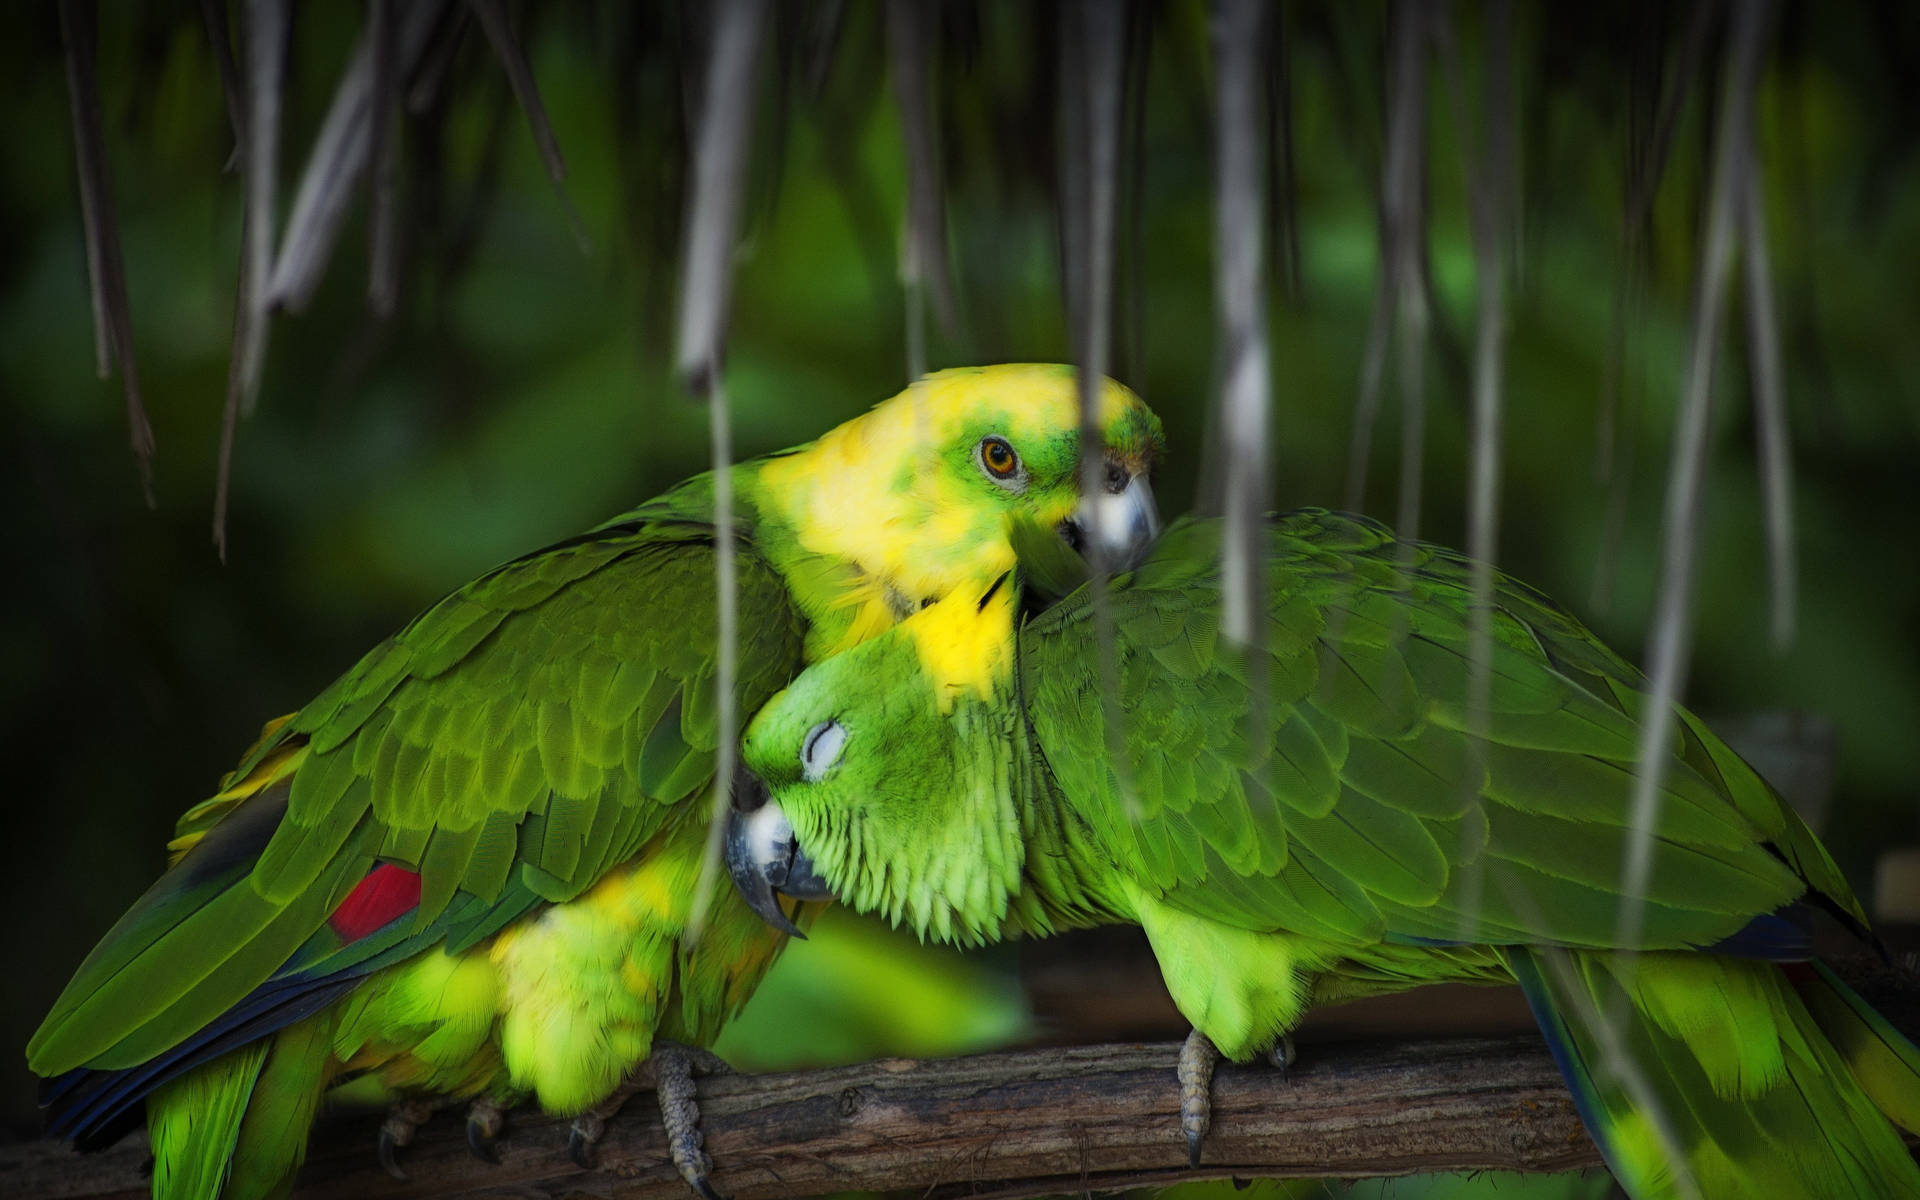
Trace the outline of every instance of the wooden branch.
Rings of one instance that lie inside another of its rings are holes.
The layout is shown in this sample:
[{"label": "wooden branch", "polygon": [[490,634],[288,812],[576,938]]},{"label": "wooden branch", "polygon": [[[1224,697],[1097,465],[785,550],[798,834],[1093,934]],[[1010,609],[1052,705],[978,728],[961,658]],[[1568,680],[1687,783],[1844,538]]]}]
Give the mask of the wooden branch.
[{"label": "wooden branch", "polygon": [[[702,1079],[698,1099],[716,1187],[736,1200],[780,1200],[837,1191],[911,1189],[932,1200],[972,1197],[1002,1200],[1225,1177],[1353,1178],[1470,1170],[1562,1171],[1601,1165],[1542,1042],[1530,1035],[1325,1042],[1302,1040],[1298,1064],[1287,1074],[1268,1067],[1222,1065],[1213,1084],[1214,1123],[1200,1168],[1189,1168],[1178,1124],[1174,1044],[1097,1045],[997,1053],[940,1061],[889,1060],[832,1069]],[[641,1092],[607,1125],[595,1171],[582,1171],[567,1157],[568,1123],[529,1112],[509,1114],[495,1166],[470,1155],[461,1110],[442,1110],[398,1156],[411,1180],[391,1180],[376,1163],[379,1114],[346,1115],[321,1122],[296,1195],[311,1200],[462,1196],[483,1193],[538,1197],[584,1194],[633,1200],[690,1200],[670,1161],[651,1092]],[[0,1148],[0,1194],[64,1200],[146,1197],[146,1140],[138,1135],[103,1153],[84,1157],[49,1142]],[[1899,1028],[1920,1029],[1914,968],[1855,959],[1835,967]]]},{"label": "wooden branch", "polygon": [[[1538,1039],[1473,1039],[1305,1047],[1293,1071],[1223,1065],[1214,1081],[1214,1125],[1200,1169],[1188,1168],[1178,1124],[1174,1045],[1107,1045],[992,1054],[942,1061],[890,1060],[830,1070],[714,1077],[700,1082],[702,1121],[720,1192],[744,1200],[855,1190],[913,1189],[931,1196],[1017,1197],[1235,1175],[1349,1177],[1492,1168],[1549,1172],[1599,1164],[1552,1063]],[[318,1131],[297,1195],[310,1198],[437,1197],[496,1190],[535,1197],[584,1193],[655,1200],[686,1200],[690,1194],[671,1166],[651,1093],[639,1093],[611,1123],[598,1149],[598,1172],[583,1172],[567,1157],[567,1124],[532,1114],[513,1113],[499,1142],[498,1167],[470,1156],[459,1110],[442,1111],[399,1156],[410,1182],[389,1179],[376,1162],[377,1115],[327,1121]],[[102,1154],[83,1158],[49,1142],[0,1150],[0,1190],[12,1195],[60,1198],[145,1196],[145,1140],[135,1137]]]}]

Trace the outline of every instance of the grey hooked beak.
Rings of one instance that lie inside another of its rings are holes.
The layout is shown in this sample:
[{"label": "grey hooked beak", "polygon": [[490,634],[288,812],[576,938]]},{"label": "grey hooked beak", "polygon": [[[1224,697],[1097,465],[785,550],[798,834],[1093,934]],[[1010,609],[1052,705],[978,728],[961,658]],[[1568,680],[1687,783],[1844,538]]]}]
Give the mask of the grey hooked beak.
[{"label": "grey hooked beak", "polygon": [[775,929],[804,940],[805,936],[779,904],[779,893],[801,900],[828,899],[832,894],[798,843],[791,824],[760,778],[743,769],[736,778],[734,807],[729,814],[724,850],[725,863],[736,888],[749,907]]},{"label": "grey hooked beak", "polygon": [[1107,487],[1083,498],[1073,517],[1066,522],[1062,532],[1071,546],[1092,562],[1096,560],[1109,572],[1123,572],[1138,565],[1160,532],[1161,525],[1152,491],[1145,475],[1129,475],[1115,465],[1110,467]]}]

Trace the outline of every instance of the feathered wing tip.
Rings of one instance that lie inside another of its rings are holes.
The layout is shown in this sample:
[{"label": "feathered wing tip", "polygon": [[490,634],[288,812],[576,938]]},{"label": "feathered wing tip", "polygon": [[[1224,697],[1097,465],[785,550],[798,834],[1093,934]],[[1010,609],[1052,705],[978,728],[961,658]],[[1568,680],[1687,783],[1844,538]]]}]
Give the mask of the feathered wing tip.
[{"label": "feathered wing tip", "polygon": [[69,1139],[82,1151],[105,1149],[133,1127],[142,1100],[171,1082],[216,1063],[325,1008],[350,990],[359,980],[358,974],[343,978],[291,979],[262,987],[212,1025],[164,1053],[133,1067],[116,1070],[77,1069],[41,1084],[41,1105],[46,1110],[48,1136]]},{"label": "feathered wing tip", "polygon": [[1843,1200],[1920,1195],[1920,1172],[1887,1117],[1905,1125],[1920,1113],[1920,1054],[1824,968],[1790,967],[1703,954],[1648,953],[1637,956],[1518,947],[1509,952],[1510,963],[1589,1131],[1621,1185],[1635,1199],[1790,1194]]}]

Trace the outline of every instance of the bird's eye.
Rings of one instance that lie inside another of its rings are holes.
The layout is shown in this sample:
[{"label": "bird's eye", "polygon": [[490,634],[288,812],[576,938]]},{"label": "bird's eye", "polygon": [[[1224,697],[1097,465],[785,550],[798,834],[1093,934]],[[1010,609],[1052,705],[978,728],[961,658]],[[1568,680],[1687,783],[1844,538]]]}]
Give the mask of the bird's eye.
[{"label": "bird's eye", "polygon": [[978,456],[982,467],[989,476],[997,482],[1010,483],[1017,482],[1021,469],[1020,457],[1006,439],[993,435],[985,438],[979,443]]},{"label": "bird's eye", "polygon": [[817,724],[809,730],[803,742],[800,757],[803,778],[809,782],[816,782],[837,762],[846,744],[848,733],[845,727],[834,719]]}]

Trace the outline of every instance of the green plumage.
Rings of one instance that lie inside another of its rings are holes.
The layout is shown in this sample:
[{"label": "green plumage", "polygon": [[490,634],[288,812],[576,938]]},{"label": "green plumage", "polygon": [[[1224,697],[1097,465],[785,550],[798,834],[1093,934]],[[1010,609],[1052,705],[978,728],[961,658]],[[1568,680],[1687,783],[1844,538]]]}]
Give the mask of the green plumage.
[{"label": "green plumage", "polygon": [[[705,825],[703,796],[713,765],[713,537],[703,483],[682,488],[580,539],[501,567],[444,599],[378,648],[258,745],[229,778],[238,792],[260,771],[268,785],[182,819],[191,850],[129,912],[81,967],[29,1047],[30,1065],[42,1075],[135,1068],[192,1043],[265,987],[298,978],[374,976],[426,954],[461,954],[545,904],[570,902],[642,851],[694,857],[676,872],[692,878]],[[328,1011],[164,1084],[151,1101],[158,1196],[271,1196],[288,1185],[324,1082],[340,1069],[384,1071],[402,1080],[395,1089],[592,1097],[644,1056],[644,1039],[626,1056],[582,1045],[541,1069],[522,1072],[487,1047],[492,993],[468,978],[448,992],[400,1003],[391,989],[373,988],[373,1007],[342,1027]],[[739,551],[740,699],[749,711],[799,668],[806,624],[780,575],[751,538]],[[328,916],[382,862],[419,874],[419,903],[389,929],[352,941],[330,929]],[[738,1004],[723,966],[706,990],[689,980],[690,1038],[709,1037]],[[737,904],[722,904],[715,918],[729,950],[756,926]],[[772,958],[773,938],[752,933],[767,949],[737,966],[755,977]],[[669,948],[649,982],[663,997],[674,970]],[[670,938],[679,916],[656,915]]]},{"label": "green plumage", "polygon": [[[240,778],[278,748],[306,746],[280,821],[244,880],[210,900],[159,886],[147,895],[78,973],[29,1049],[34,1069],[53,1075],[83,1064],[111,1068],[144,1062],[229,1009],[291,956],[378,860],[421,866],[425,885],[413,930],[432,928],[456,894],[526,909],[533,896],[506,894],[507,880],[518,870],[541,899],[570,900],[658,833],[683,800],[710,776],[715,733],[709,705],[682,705],[681,696],[712,689],[712,533],[693,520],[705,497],[676,493],[575,544],[519,560],[482,577],[427,611],[310,703],[236,770]],[[803,627],[779,577],[759,555],[740,555],[741,695],[749,710],[796,670]],[[621,747],[645,741],[648,749],[636,763]]]},{"label": "green plumage", "polygon": [[[146,1099],[159,1198],[267,1197],[289,1189],[316,1106],[336,1080],[360,1099],[531,1097],[552,1112],[574,1116],[605,1100],[661,1038],[706,1045],[746,1000],[783,943],[730,892],[721,893],[695,938],[692,908],[702,871],[720,726],[716,553],[730,543],[737,571],[736,711],[748,715],[804,665],[888,628],[916,601],[979,588],[1011,567],[1008,520],[1054,529],[1079,509],[1079,413],[1072,372],[1056,366],[1012,365],[940,373],[805,446],[733,467],[734,528],[715,528],[712,479],[703,475],[598,528],[501,566],[436,603],[289,718],[271,725],[215,794],[180,818],[173,865],[89,954],[27,1048],[57,1134],[88,1144],[110,1140]],[[1158,450],[1158,421],[1129,391],[1105,386],[1106,453],[1117,476],[1143,475]],[[1016,455],[1020,487],[985,469],[983,437]]]},{"label": "green plumage", "polygon": [[[905,628],[809,671],[761,711],[746,739],[747,764],[767,781],[808,855],[845,900],[971,941],[1114,919],[1143,924],[1180,1009],[1230,1057],[1251,1058],[1292,1028],[1309,1005],[1443,980],[1523,982],[1601,1149],[1635,1197],[1764,1195],[1885,1196],[1920,1194],[1920,1176],[1883,1112],[1912,1129],[1920,1091],[1920,1054],[1830,976],[1739,958],[1744,938],[1780,958],[1805,953],[1775,912],[1823,907],[1864,928],[1861,908],[1820,843],[1757,775],[1691,715],[1679,709],[1651,837],[1652,872],[1643,897],[1622,896],[1643,681],[1633,669],[1539,593],[1496,575],[1486,712],[1470,701],[1469,567],[1463,558],[1356,519],[1312,510],[1274,519],[1265,541],[1265,621],[1252,648],[1220,634],[1219,524],[1176,522],[1138,569],[1113,581],[1106,598],[1123,728],[1107,729],[1094,602],[1082,588],[1023,620],[1016,665],[991,698],[940,709]],[[810,779],[794,765],[797,740],[826,720],[848,731],[839,762]],[[1004,872],[1000,810],[1012,810],[1019,872]],[[1058,591],[1061,569],[1049,560],[1041,574]]]}]

